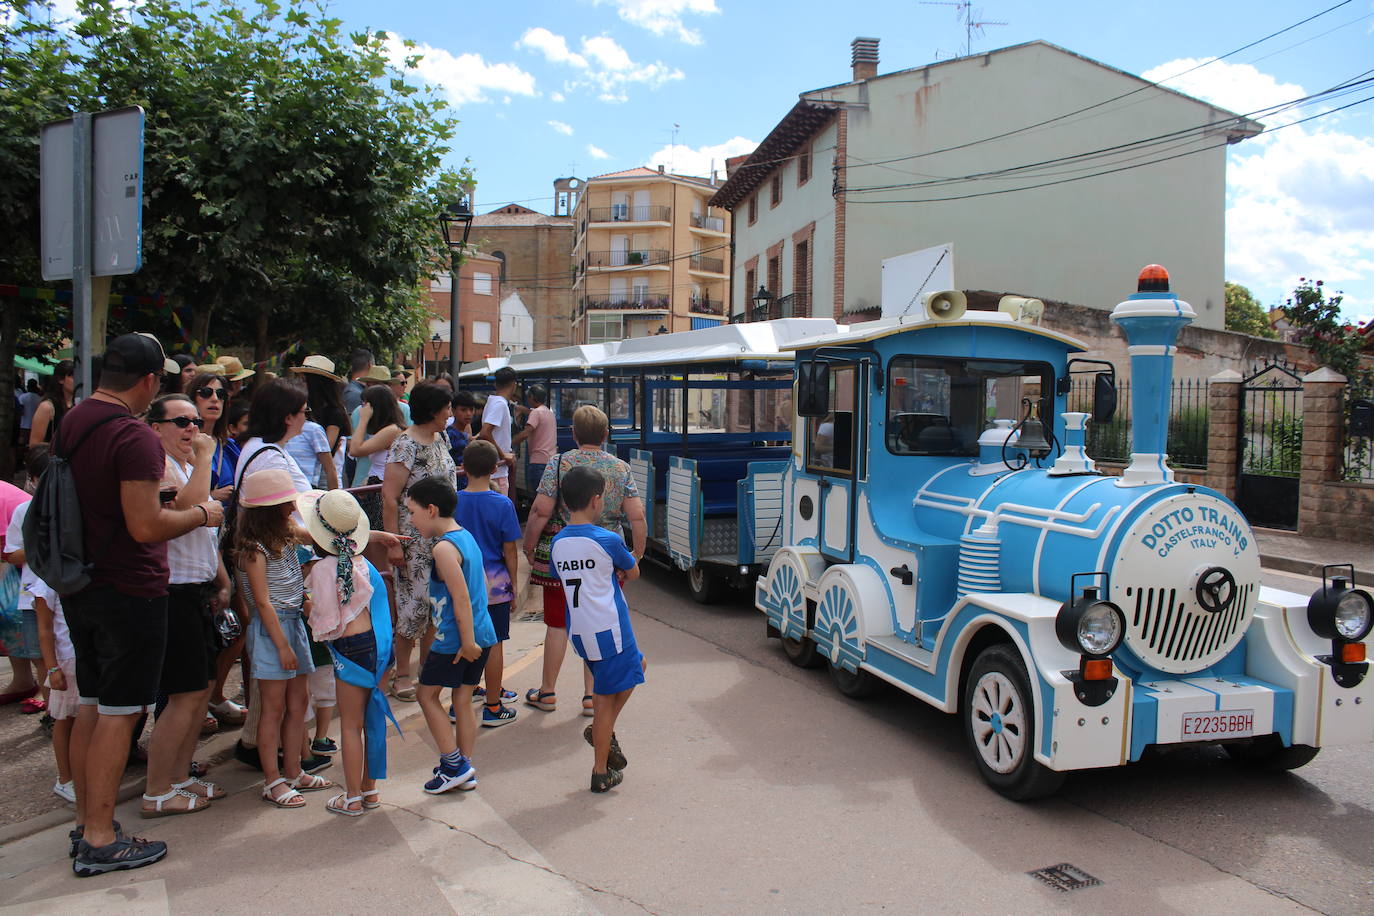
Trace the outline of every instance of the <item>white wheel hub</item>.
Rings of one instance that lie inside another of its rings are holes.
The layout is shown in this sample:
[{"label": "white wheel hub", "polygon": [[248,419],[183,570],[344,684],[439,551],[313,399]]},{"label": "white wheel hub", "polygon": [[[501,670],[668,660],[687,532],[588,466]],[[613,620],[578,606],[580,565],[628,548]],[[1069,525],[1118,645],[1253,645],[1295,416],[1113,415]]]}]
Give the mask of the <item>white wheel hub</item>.
[{"label": "white wheel hub", "polygon": [[986,765],[997,773],[1007,774],[1018,768],[1027,752],[1025,708],[1024,700],[1009,678],[1001,672],[993,671],[983,675],[975,685],[970,711],[972,731],[977,749]]}]

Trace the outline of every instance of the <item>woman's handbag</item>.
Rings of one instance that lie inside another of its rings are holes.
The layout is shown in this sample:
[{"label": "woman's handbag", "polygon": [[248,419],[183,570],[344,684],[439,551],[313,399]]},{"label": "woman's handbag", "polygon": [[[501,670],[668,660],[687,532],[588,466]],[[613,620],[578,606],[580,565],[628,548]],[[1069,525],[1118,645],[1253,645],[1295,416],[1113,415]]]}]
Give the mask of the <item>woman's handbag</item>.
[{"label": "woman's handbag", "polygon": [[551,548],[553,538],[565,527],[559,512],[559,504],[561,500],[561,480],[564,454],[557,457],[558,465],[556,471],[556,489],[552,514],[546,523],[535,548],[531,565],[530,583],[544,587],[558,587],[562,582],[551,574]]}]

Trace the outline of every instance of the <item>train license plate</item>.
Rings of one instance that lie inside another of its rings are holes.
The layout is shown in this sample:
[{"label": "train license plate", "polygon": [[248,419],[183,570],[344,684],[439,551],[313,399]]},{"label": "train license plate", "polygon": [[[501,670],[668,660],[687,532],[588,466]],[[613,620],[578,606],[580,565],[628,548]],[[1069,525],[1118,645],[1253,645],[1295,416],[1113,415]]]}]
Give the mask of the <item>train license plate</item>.
[{"label": "train license plate", "polygon": [[1205,712],[1193,712],[1182,714],[1180,741],[1207,741],[1233,738],[1252,737],[1254,728],[1254,709],[1237,709]]}]

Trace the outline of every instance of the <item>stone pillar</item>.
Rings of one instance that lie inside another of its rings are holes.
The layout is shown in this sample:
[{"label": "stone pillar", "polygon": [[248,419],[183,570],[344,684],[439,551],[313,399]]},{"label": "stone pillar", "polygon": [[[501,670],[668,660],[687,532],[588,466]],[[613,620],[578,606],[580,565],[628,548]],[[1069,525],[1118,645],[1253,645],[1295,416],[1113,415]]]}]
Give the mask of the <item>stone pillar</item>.
[{"label": "stone pillar", "polygon": [[1340,478],[1343,460],[1344,431],[1342,394],[1347,384],[1346,377],[1326,366],[1303,376],[1303,430],[1298,533],[1306,536],[1329,537],[1333,536],[1326,524],[1330,519],[1325,504],[1330,497],[1326,483]]},{"label": "stone pillar", "polygon": [[1239,434],[1241,386],[1242,376],[1234,370],[1225,370],[1209,378],[1208,457],[1205,485],[1232,500],[1236,499],[1239,455]]}]

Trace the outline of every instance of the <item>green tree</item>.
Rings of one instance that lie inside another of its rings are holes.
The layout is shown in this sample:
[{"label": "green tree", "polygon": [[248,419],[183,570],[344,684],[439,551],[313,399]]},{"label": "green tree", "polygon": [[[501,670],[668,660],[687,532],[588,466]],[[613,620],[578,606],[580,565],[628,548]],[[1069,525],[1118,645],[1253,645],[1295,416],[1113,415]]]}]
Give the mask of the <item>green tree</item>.
[{"label": "green tree", "polygon": [[83,0],[76,32],[96,95],[87,102],[93,109],[141,104],[147,113],[145,180],[145,269],[131,284],[191,308],[194,339],[253,345],[259,359],[299,339],[312,349],[339,353],[361,344],[383,351],[413,347],[424,337],[426,283],[442,247],[434,214],[467,175],[443,171],[441,163],[456,125],[440,97],[414,86],[387,59],[384,33],[343,33],[340,21],[312,2],[207,5],[179,0],[147,0],[128,15],[111,0]]},{"label": "green tree", "polygon": [[1277,334],[1271,327],[1266,312],[1254,297],[1249,289],[1242,285],[1227,281],[1225,285],[1225,326],[1228,330],[1276,340]]},{"label": "green tree", "polygon": [[[6,226],[6,243],[0,246],[0,282],[37,286],[39,281],[39,134],[42,124],[66,116],[84,78],[62,32],[50,25],[47,4],[10,0],[8,13],[0,13],[0,175],[0,225]],[[49,301],[32,299],[19,300],[0,297],[0,442],[9,443],[15,420],[13,394],[14,356],[48,354],[61,344],[64,318],[70,313]],[[0,479],[9,480],[14,472],[14,450],[0,447]]]}]

